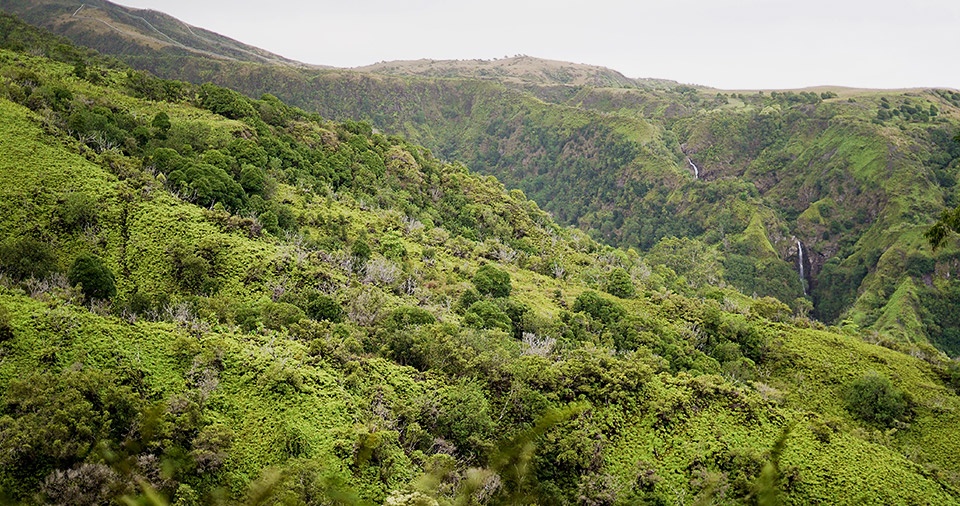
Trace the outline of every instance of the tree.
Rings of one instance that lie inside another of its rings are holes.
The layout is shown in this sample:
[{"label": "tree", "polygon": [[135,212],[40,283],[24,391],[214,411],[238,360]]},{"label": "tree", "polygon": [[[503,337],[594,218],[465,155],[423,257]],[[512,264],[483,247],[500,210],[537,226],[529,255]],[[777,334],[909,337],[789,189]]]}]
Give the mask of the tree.
[{"label": "tree", "polygon": [[626,317],[626,311],[618,304],[612,301],[606,299],[597,293],[592,291],[585,291],[577,297],[572,308],[576,312],[582,312],[588,314],[596,320],[600,321],[606,324],[613,324]]},{"label": "tree", "polygon": [[241,169],[240,176],[240,184],[247,193],[252,194],[261,194],[265,187],[265,175],[262,169],[249,164],[244,164]]},{"label": "tree", "polygon": [[485,264],[478,269],[472,280],[475,287],[480,294],[493,297],[508,297],[512,290],[511,282],[509,273],[499,269],[490,264]]},{"label": "tree", "polygon": [[161,140],[166,139],[168,133],[172,126],[169,116],[164,112],[161,111],[156,114],[152,120],[151,125],[156,131],[156,137]]},{"label": "tree", "polygon": [[84,254],[76,259],[69,271],[68,279],[72,286],[80,285],[83,295],[89,299],[110,299],[116,294],[114,275],[99,257],[88,254]]},{"label": "tree", "polygon": [[0,306],[0,343],[10,340],[14,337],[14,331],[10,320],[10,314],[6,307]]},{"label": "tree", "polygon": [[928,240],[934,250],[938,249],[952,233],[960,232],[960,205],[956,209],[943,211],[939,219],[931,228],[926,231],[924,235]]},{"label": "tree", "polygon": [[360,238],[353,243],[351,247],[351,255],[358,267],[362,268],[363,265],[369,260],[372,253],[371,248],[364,239]]}]

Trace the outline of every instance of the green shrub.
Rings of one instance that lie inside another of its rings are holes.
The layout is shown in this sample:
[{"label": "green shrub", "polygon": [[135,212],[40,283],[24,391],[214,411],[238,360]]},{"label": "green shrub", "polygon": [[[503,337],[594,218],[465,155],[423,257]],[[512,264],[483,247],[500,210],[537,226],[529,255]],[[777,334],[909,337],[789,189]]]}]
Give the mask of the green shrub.
[{"label": "green shrub", "polygon": [[612,301],[606,299],[594,291],[585,291],[577,297],[572,308],[576,312],[582,312],[588,314],[595,319],[609,325],[617,322],[626,316],[626,311],[618,304]]},{"label": "green shrub", "polygon": [[171,262],[172,276],[177,282],[180,287],[195,294],[212,294],[218,290],[218,282],[214,265],[216,259],[219,254],[219,246],[215,243],[203,244],[197,247],[193,247],[181,241],[177,240],[168,245],[167,254]]},{"label": "green shrub", "polygon": [[910,399],[908,394],[895,387],[890,380],[874,371],[871,372],[847,386],[844,396],[847,410],[855,417],[866,422],[883,426],[891,426],[894,421],[902,420],[908,417],[910,413]]},{"label": "green shrub", "polygon": [[71,193],[57,209],[61,225],[68,231],[80,229],[86,226],[96,224],[98,217],[97,209],[98,203],[93,197],[85,193]]},{"label": "green shrub", "polygon": [[172,126],[169,116],[164,112],[160,111],[155,115],[151,122],[151,127],[156,130],[156,137],[159,139],[166,139],[166,135]]},{"label": "green shrub", "polygon": [[403,306],[394,310],[390,317],[391,324],[399,328],[403,328],[411,326],[435,324],[437,319],[427,310],[420,308],[407,306]]},{"label": "green shrub", "polygon": [[287,327],[300,321],[305,316],[303,311],[298,307],[290,303],[269,301],[262,304],[261,309],[261,314],[264,325],[267,329],[277,330]]},{"label": "green shrub", "polygon": [[108,299],[113,297],[116,293],[114,274],[99,257],[88,254],[83,254],[75,260],[68,273],[68,279],[72,286],[80,285],[83,295],[89,299]]},{"label": "green shrub", "polygon": [[370,259],[372,252],[370,247],[364,239],[358,239],[351,245],[351,255],[353,258],[355,263],[360,267]]},{"label": "green shrub", "polygon": [[[439,408],[436,414],[436,424],[443,435],[450,441],[454,443],[462,455],[479,455],[485,450],[492,446],[491,439],[494,433],[495,424],[491,416],[489,403],[481,386],[476,383],[465,381],[459,384],[446,387],[439,392]],[[428,425],[430,421],[424,420]]]},{"label": "green shrub", "polygon": [[456,310],[461,314],[467,310],[470,306],[479,301],[483,298],[475,288],[468,288],[460,296],[456,305]]},{"label": "green shrub", "polygon": [[6,274],[15,279],[20,280],[31,278],[43,278],[56,271],[55,262],[55,256],[53,250],[48,244],[29,237],[23,237],[9,240],[0,245],[0,267]]},{"label": "green shrub", "polygon": [[247,117],[254,117],[259,118],[258,114],[247,98],[235,91],[217,86],[212,84],[206,83],[200,87],[200,106],[213,112],[231,119],[239,119]]},{"label": "green shrub", "polygon": [[263,170],[250,164],[246,164],[242,166],[240,174],[240,184],[247,193],[251,194],[261,194],[265,187],[265,174]]},{"label": "green shrub", "polygon": [[521,339],[524,331],[533,331],[533,328],[526,328],[530,325],[530,308],[525,304],[509,299],[500,299],[496,301],[501,310],[510,318],[513,334],[516,339]]},{"label": "green shrub", "polygon": [[221,202],[231,209],[236,210],[242,207],[245,198],[245,194],[242,187],[224,170],[208,163],[188,161],[180,168],[170,172],[167,180],[170,186],[187,197],[196,199],[196,203],[205,207],[210,206],[217,202]]},{"label": "green shrub", "polygon": [[941,371],[945,384],[951,387],[956,391],[960,392],[960,359],[954,358]]},{"label": "green shrub", "polygon": [[10,340],[14,337],[14,332],[11,324],[9,311],[4,307],[0,306],[0,343]]},{"label": "green shrub", "polygon": [[499,269],[490,264],[485,264],[478,269],[472,280],[475,287],[480,294],[493,297],[508,297],[512,290],[511,282],[509,273]]},{"label": "green shrub", "polygon": [[912,276],[919,277],[924,275],[933,273],[937,264],[934,259],[918,253],[913,253],[906,257],[904,268],[906,272]]},{"label": "green shrub", "polygon": [[344,317],[344,310],[341,304],[330,296],[320,294],[312,298],[307,304],[306,313],[309,317],[319,321],[329,321],[335,323],[339,323],[343,321]]},{"label": "green shrub", "polygon": [[751,311],[761,317],[773,321],[785,321],[792,313],[791,308],[779,300],[775,298],[767,296],[753,301],[751,305]]},{"label": "green shrub", "polygon": [[604,291],[619,298],[633,298],[636,294],[636,290],[631,277],[623,268],[616,268],[609,273],[607,280],[604,286]]},{"label": "green shrub", "polygon": [[499,329],[508,332],[512,330],[512,323],[509,315],[494,302],[489,300],[481,300],[471,305],[467,310],[464,316],[464,323],[471,327],[483,329]]}]

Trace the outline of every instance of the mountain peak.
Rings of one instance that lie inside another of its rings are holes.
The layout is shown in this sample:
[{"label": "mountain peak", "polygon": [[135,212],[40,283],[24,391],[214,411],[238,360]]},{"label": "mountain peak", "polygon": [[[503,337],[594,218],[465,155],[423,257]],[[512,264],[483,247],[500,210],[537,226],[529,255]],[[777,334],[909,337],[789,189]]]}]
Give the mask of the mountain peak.
[{"label": "mountain peak", "polygon": [[138,54],[138,47],[156,51],[179,54],[187,53],[224,60],[276,64],[303,67],[307,65],[198,27],[194,27],[171,16],[155,10],[125,7],[105,0],[92,0],[82,3],[64,0],[10,0],[2,9],[22,18],[29,23],[50,29],[79,43],[93,47],[115,46],[117,50],[107,52]]}]

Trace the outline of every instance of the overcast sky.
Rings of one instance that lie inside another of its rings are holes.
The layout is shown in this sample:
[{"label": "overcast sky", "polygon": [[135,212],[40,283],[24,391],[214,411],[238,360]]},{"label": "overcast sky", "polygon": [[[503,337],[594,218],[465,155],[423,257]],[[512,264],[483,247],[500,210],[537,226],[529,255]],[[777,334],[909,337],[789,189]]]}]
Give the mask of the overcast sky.
[{"label": "overcast sky", "polygon": [[302,62],[347,68],[398,59],[489,59],[520,54],[610,67],[630,77],[655,77],[728,89],[790,88],[823,85],[882,88],[927,87],[960,88],[960,0],[648,0],[626,1],[600,0],[486,0],[482,2],[458,2],[450,0],[271,0],[118,0],[120,4],[163,11],[189,23]]}]

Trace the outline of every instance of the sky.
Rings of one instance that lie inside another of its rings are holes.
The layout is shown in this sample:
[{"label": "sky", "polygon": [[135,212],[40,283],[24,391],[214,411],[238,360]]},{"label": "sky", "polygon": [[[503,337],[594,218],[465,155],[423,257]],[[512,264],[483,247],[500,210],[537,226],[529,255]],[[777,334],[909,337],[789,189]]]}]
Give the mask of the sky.
[{"label": "sky", "polygon": [[658,78],[725,89],[779,89],[826,85],[877,88],[944,87],[960,89],[960,0],[646,0],[624,1],[602,0],[486,0],[480,3],[449,0],[271,0],[114,0],[123,5],[162,11],[183,21],[302,62],[351,68],[383,61],[419,59],[494,59],[518,54],[608,67],[634,78]]}]

